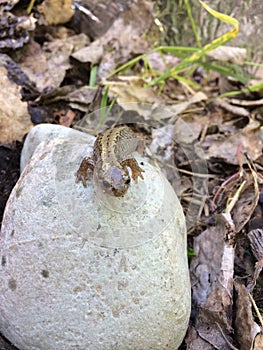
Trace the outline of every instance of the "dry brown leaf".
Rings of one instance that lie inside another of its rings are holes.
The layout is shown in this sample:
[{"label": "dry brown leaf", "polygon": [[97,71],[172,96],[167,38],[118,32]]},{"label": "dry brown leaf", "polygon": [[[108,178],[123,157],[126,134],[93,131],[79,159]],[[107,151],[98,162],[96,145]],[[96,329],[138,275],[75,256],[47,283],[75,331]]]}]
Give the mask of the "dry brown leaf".
[{"label": "dry brown leaf", "polygon": [[21,101],[21,96],[20,91],[21,87],[12,82],[8,79],[7,72],[5,68],[0,66],[0,86],[6,87],[3,89],[1,89],[0,100],[0,143],[11,143],[16,140],[21,141],[25,134],[29,132],[30,128],[33,126],[31,122],[27,108],[27,103]]},{"label": "dry brown leaf", "polygon": [[263,229],[253,229],[255,230],[251,230],[248,234],[248,236],[253,254],[257,260],[257,261],[262,260],[263,260]]},{"label": "dry brown leaf", "polygon": [[217,158],[222,159],[226,162],[232,164],[237,164],[236,153],[239,146],[242,145],[243,150],[247,153],[252,160],[256,160],[262,153],[262,149],[263,143],[259,136],[259,129],[249,131],[245,130],[245,131],[235,134],[231,136],[227,135],[226,136],[218,134],[211,135],[207,135],[203,143],[204,152],[206,159]]},{"label": "dry brown leaf", "polygon": [[[216,99],[214,103],[218,106],[235,115],[243,117],[248,117],[250,114],[248,110],[242,107],[234,106],[233,105],[229,103],[227,99],[222,99],[220,98]],[[229,91],[233,91],[233,88],[230,87],[229,90],[227,86],[221,86],[220,89],[220,93],[224,93]],[[220,81],[221,84],[223,80],[223,77]]]},{"label": "dry brown leaf", "polygon": [[76,115],[76,114],[74,111],[70,110],[61,110],[54,113],[54,117],[58,122],[59,125],[62,125],[68,127],[71,125]]},{"label": "dry brown leaf", "polygon": [[81,48],[81,49],[75,52],[72,56],[74,58],[79,61],[83,63],[90,63],[93,65],[97,65],[100,61],[102,57],[104,52],[103,47],[99,42],[100,41],[94,41],[96,42],[92,42],[89,46]]},{"label": "dry brown leaf", "polygon": [[209,53],[208,52],[208,56],[212,57],[213,59],[218,60],[222,62],[229,62],[238,65],[243,65],[247,55],[247,50],[244,48],[233,47],[225,45],[223,46],[218,47]]},{"label": "dry brown leaf", "polygon": [[48,69],[49,75],[53,77],[54,83],[54,87],[58,87],[64,79],[66,72],[71,66],[70,61],[70,56],[77,50],[81,47],[85,46],[89,41],[88,37],[84,34],[79,34],[81,35],[76,35],[65,39],[55,40],[51,42],[46,43],[43,47],[44,54],[45,54],[48,65]]},{"label": "dry brown leaf", "polygon": [[93,89],[88,86],[82,86],[82,87],[71,92],[67,94],[68,95],[64,98],[69,102],[69,106],[73,109],[77,109],[84,112],[88,112],[90,104],[93,102],[95,97],[97,93],[97,89]]},{"label": "dry brown leaf", "polygon": [[71,19],[74,14],[74,10],[72,8],[72,0],[45,0],[42,4],[38,6],[38,8],[39,12],[43,14],[46,21],[48,25],[54,25],[66,23]]},{"label": "dry brown leaf", "polygon": [[[170,105],[165,105],[163,100],[157,92],[151,88],[146,87],[147,82],[143,78],[136,76],[119,76],[117,81],[109,81],[105,80],[103,84],[110,87],[109,95],[112,97],[116,97],[118,104],[122,106],[123,109],[128,110],[132,109],[136,111],[147,120],[156,120],[160,121],[166,119],[167,121],[169,118],[172,125],[178,117],[178,115],[182,113],[193,104],[204,101],[208,98],[204,93],[198,92],[189,98],[189,100],[181,103]],[[200,133],[202,127],[200,123],[195,125],[195,129],[198,128],[198,133]],[[191,133],[191,124],[186,130]],[[187,127],[186,123],[184,123],[184,127]]]},{"label": "dry brown leaf", "polygon": [[260,328],[254,321],[252,312],[251,308],[251,304],[249,296],[245,286],[235,282],[234,285],[237,294],[236,301],[236,309],[235,326],[235,330],[237,334],[237,340],[239,344],[241,350],[247,350],[251,349],[255,336],[260,332]]},{"label": "dry brown leaf", "polygon": [[[5,10],[7,9],[10,9],[14,7],[20,0],[8,0],[4,1],[1,1],[0,4],[0,7],[4,6],[3,7]],[[1,2],[3,3],[2,5],[1,3]]]},{"label": "dry brown leaf", "polygon": [[26,73],[30,80],[35,83],[39,91],[43,91],[46,87],[54,86],[54,80],[52,76],[48,70],[48,63],[44,53],[41,46],[35,41],[31,40],[29,44],[25,46],[19,54],[19,58],[18,62],[22,70]]},{"label": "dry brown leaf", "polygon": [[238,152],[237,159],[239,162],[240,170],[234,174],[229,178],[225,180],[217,190],[215,194],[212,203],[212,207],[214,211],[217,207],[217,210],[221,209],[225,213],[231,213],[231,219],[235,228],[236,233],[241,231],[241,230],[250,219],[257,205],[258,201],[259,192],[258,183],[258,177],[257,173],[253,169],[245,171],[242,166],[243,156],[242,152]]},{"label": "dry brown leaf", "polygon": [[[249,107],[253,107],[262,106],[263,104],[263,99],[251,100],[238,99],[230,98],[225,98],[225,101],[227,101],[232,104],[235,105]],[[247,110],[248,114],[250,113]],[[260,82],[257,83],[260,84]],[[218,98],[217,102],[219,100]],[[261,83],[263,83],[262,81]]]},{"label": "dry brown leaf", "polygon": [[167,125],[165,126],[157,129],[153,129],[152,132],[152,141],[150,147],[149,147],[152,153],[157,154],[160,149],[162,152],[162,158],[165,162],[166,161],[170,159],[173,153],[171,146],[173,145],[174,139],[173,134],[174,136],[174,125]]},{"label": "dry brown leaf", "polygon": [[214,349],[211,344],[207,342],[199,336],[199,335],[195,328],[191,326],[189,326],[187,336],[185,340],[187,346],[187,350],[214,350]]},{"label": "dry brown leaf", "polygon": [[100,38],[96,40],[89,46],[80,50],[73,55],[74,58],[80,60],[82,63],[91,62],[96,65],[100,60],[100,63],[97,75],[100,78],[105,78],[114,71],[117,66],[130,60],[134,54],[144,53],[147,49],[149,44],[145,39],[142,39],[142,35],[145,34],[152,24],[153,20],[151,12],[152,10],[152,4],[144,0],[139,0],[139,1],[132,3],[127,11],[121,17],[117,19],[105,34]]},{"label": "dry brown leaf", "polygon": [[[117,97],[117,101],[124,109],[126,104],[133,103],[139,103],[150,104],[157,103],[161,104],[161,98],[153,89],[149,88],[145,88],[146,82],[144,79],[136,76],[128,76],[126,77],[120,76],[117,81],[104,81],[104,85],[110,87],[110,91],[109,95],[113,97]],[[147,108],[146,115],[142,114],[148,119],[151,113],[151,108]],[[135,108],[136,110],[136,105],[133,105]],[[163,113],[164,117],[167,116]]]},{"label": "dry brown leaf", "polygon": [[178,115],[184,112],[192,105],[197,103],[202,102],[207,100],[207,98],[206,94],[200,91],[192,95],[189,99],[184,102],[179,103],[171,105],[172,106],[166,106],[166,110],[172,112],[175,116],[171,121],[172,124],[175,120],[177,115]]},{"label": "dry brown leaf", "polygon": [[245,173],[244,180],[245,178],[246,183],[242,190],[232,211],[233,220],[235,224],[236,230],[238,232],[242,231],[241,230],[250,219],[253,213],[258,202],[258,198],[259,192],[257,180],[253,174],[249,174]]},{"label": "dry brown leaf", "polygon": [[168,54],[162,54],[162,55],[158,52],[154,52],[152,53],[147,55],[147,58],[152,69],[163,72],[167,71],[168,69],[173,67],[177,65],[181,60],[181,59],[175,56]]},{"label": "dry brown leaf", "polygon": [[192,259],[190,270],[193,293],[193,304],[198,312],[196,316],[194,327],[195,336],[193,336],[193,328],[189,333],[187,337],[187,342],[192,345],[187,349],[233,349],[232,341],[231,337],[232,333],[231,321],[233,279],[234,267],[234,248],[229,244],[224,241],[226,235],[227,225],[219,224],[215,227],[211,227],[194,239],[194,249],[197,256]]},{"label": "dry brown leaf", "polygon": [[188,123],[183,120],[185,119],[178,118],[175,124],[174,138],[178,144],[193,144],[193,142],[197,140],[201,132],[202,128],[202,124],[200,123],[194,122]]},{"label": "dry brown leaf", "polygon": [[262,350],[263,348],[263,334],[261,333],[259,334],[255,337],[255,339],[253,349],[254,350]]},{"label": "dry brown leaf", "polygon": [[256,284],[257,280],[258,279],[263,268],[263,229],[257,228],[259,229],[254,229],[249,232],[248,235],[252,252],[257,261],[255,265],[255,269],[253,274],[253,278],[251,282],[248,287],[250,291],[251,292]]},{"label": "dry brown leaf", "polygon": [[30,23],[30,19],[26,17],[17,17],[11,13],[7,12],[1,13],[1,7],[0,9],[0,25],[1,29],[0,46],[1,52],[5,52],[11,50],[16,50],[22,47],[29,42],[29,35],[27,27]]},{"label": "dry brown leaf", "polygon": [[39,91],[43,91],[49,87],[58,87],[65,77],[66,72],[71,66],[69,62],[70,60],[70,55],[76,50],[78,50],[89,43],[89,38],[84,34],[80,34],[62,39],[57,39],[46,43],[42,46],[32,40],[22,50],[17,56],[16,62],[18,62],[21,68],[36,85]]}]

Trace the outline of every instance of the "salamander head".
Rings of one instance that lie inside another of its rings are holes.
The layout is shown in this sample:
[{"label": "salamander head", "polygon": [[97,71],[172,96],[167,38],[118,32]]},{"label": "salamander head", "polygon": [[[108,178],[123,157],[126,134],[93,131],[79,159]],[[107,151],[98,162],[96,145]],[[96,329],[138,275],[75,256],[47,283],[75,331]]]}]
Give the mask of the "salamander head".
[{"label": "salamander head", "polygon": [[98,184],[103,191],[104,192],[112,196],[119,197],[123,196],[127,191],[129,187],[130,183],[131,180],[127,169],[122,169],[118,167],[114,166],[111,166],[110,168],[106,170],[102,170],[102,169],[98,172],[97,177],[99,183]]}]

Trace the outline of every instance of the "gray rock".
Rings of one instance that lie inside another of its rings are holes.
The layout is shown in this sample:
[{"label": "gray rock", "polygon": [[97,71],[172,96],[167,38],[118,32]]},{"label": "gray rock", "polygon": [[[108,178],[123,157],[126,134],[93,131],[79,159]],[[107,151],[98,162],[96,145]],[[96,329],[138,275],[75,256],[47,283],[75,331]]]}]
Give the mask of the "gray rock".
[{"label": "gray rock", "polygon": [[67,128],[50,125],[40,125],[32,129],[27,138],[21,159],[22,174],[11,195],[7,204],[2,226],[0,249],[1,264],[0,271],[0,331],[21,350],[106,350],[120,350],[177,349],[182,341],[187,328],[190,310],[190,287],[187,262],[185,221],[181,206],[171,186],[161,173],[144,159],[144,180],[139,179],[137,183],[132,182],[128,191],[124,197],[116,198],[103,194],[92,180],[86,189],[79,183],[75,183],[75,173],[83,157],[92,153],[93,137]]}]

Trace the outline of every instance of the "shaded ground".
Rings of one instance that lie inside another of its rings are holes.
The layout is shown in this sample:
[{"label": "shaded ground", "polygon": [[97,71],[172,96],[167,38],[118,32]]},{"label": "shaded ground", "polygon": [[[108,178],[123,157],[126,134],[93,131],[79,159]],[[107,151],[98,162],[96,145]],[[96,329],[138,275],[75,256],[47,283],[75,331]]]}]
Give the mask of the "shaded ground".
[{"label": "shaded ground", "polygon": [[2,222],[2,217],[6,202],[9,196],[11,191],[18,179],[20,174],[19,163],[20,165],[20,156],[22,145],[20,142],[17,142],[12,145],[4,145],[0,146],[0,194],[1,192],[0,201],[0,206],[1,220]]},{"label": "shaded ground", "polygon": [[[30,2],[16,1],[16,5],[10,13],[7,3],[1,5],[0,72],[1,85],[6,87],[0,94],[1,115],[0,156],[0,215],[2,215],[6,201],[19,176],[19,159],[24,137],[33,125],[40,123],[54,123],[94,133],[114,123],[137,123],[135,129],[146,141],[146,154],[157,162],[173,186],[183,205],[187,219],[189,255],[194,254],[189,260],[193,298],[191,319],[187,335],[180,349],[249,349],[252,345],[254,350],[263,349],[260,331],[263,303],[263,283],[261,270],[263,263],[263,200],[262,183],[263,157],[262,152],[263,92],[245,92],[237,98],[215,99],[220,93],[243,89],[244,85],[213,72],[209,74],[202,69],[194,69],[190,77],[192,82],[200,84],[199,90],[170,77],[166,80],[164,86],[144,87],[150,78],[145,71],[145,58],[140,60],[129,70],[116,76],[109,77],[116,67],[143,53],[147,52],[158,38],[158,28],[154,26],[151,4],[145,1],[133,2],[110,2],[104,11],[99,11],[94,2],[88,2],[90,11],[89,16],[77,7],[74,12],[66,1],[64,11],[57,11],[59,1],[36,3],[30,16],[25,11]],[[165,61],[159,53],[152,53],[147,56],[152,72],[164,71],[180,62],[180,57],[165,55]],[[108,104],[115,102],[114,112],[91,113]],[[15,349],[0,337],[0,350]],[[144,104],[153,106],[150,114],[145,111]]]}]

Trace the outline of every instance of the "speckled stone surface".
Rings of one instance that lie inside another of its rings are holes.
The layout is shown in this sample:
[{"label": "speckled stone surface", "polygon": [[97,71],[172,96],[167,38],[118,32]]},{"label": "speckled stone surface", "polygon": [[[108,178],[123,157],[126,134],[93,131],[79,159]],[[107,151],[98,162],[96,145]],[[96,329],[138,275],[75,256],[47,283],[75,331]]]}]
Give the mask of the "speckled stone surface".
[{"label": "speckled stone surface", "polygon": [[145,179],[132,184],[124,198],[114,198],[103,194],[92,181],[86,189],[80,184],[76,184],[74,175],[83,157],[92,152],[93,137],[64,127],[41,125],[32,129],[24,146],[21,165],[24,170],[8,201],[2,226],[0,246],[0,331],[21,350],[148,350],[177,349],[186,333],[190,310],[190,288],[186,249],[186,232],[184,218],[180,204],[173,190],[161,173],[144,160]]}]

